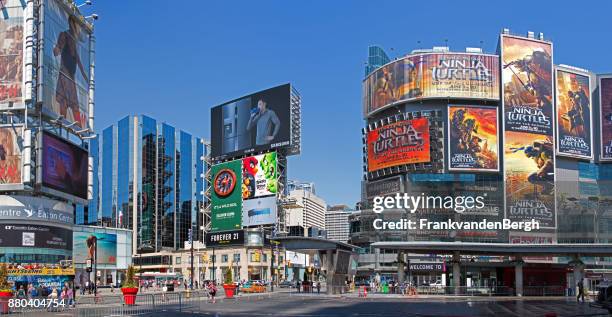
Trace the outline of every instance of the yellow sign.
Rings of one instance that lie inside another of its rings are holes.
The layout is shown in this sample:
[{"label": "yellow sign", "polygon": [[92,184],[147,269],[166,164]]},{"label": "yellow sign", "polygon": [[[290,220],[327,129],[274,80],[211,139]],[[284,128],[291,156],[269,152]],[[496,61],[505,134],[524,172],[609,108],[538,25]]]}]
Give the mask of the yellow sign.
[{"label": "yellow sign", "polygon": [[42,268],[40,269],[8,269],[8,275],[21,275],[19,276],[28,275],[75,275],[75,268]]}]

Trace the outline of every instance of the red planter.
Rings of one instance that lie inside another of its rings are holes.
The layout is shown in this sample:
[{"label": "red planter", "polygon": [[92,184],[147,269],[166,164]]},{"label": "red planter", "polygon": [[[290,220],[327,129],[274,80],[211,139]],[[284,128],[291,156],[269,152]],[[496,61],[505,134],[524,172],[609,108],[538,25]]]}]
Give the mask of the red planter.
[{"label": "red planter", "polygon": [[121,290],[124,296],[124,301],[126,305],[135,305],[136,295],[137,294],[139,289],[134,287],[135,288],[131,288],[125,287],[127,288],[121,288]]},{"label": "red planter", "polygon": [[228,298],[233,298],[235,292],[236,286],[231,284],[224,284],[223,286],[225,293],[225,297]]},{"label": "red planter", "polygon": [[0,313],[4,314],[8,314],[9,312],[9,307],[8,305],[9,299],[13,297],[13,296],[12,292],[8,291],[10,292],[0,292]]}]

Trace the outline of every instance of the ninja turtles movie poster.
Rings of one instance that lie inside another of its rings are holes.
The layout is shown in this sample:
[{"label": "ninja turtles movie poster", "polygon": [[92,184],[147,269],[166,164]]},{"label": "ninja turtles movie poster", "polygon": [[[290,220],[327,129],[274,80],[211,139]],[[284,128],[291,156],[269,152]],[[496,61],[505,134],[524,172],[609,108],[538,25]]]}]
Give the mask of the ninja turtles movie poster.
[{"label": "ninja turtles movie poster", "polygon": [[556,106],[557,128],[557,152],[562,155],[588,159],[592,158],[591,109],[590,77],[585,75],[578,74],[562,70],[556,70],[556,97],[557,101]]},{"label": "ninja turtles movie poster", "polygon": [[507,35],[501,35],[501,44],[504,139],[503,153],[505,170],[506,218],[512,221],[530,221],[534,219],[539,222],[540,228],[556,228],[554,175],[555,167],[554,155],[555,151],[553,129],[553,111],[554,107],[553,88],[552,43]]},{"label": "ninja turtles movie poster", "polygon": [[499,171],[498,146],[498,128],[497,108],[493,107],[457,106],[448,106],[449,130],[449,170],[460,171]]},{"label": "ninja turtles movie poster", "polygon": [[243,174],[242,172],[242,198],[245,200],[265,196],[276,195],[277,191],[277,176],[278,178],[277,168],[276,151],[264,154],[245,158],[242,161]]},{"label": "ninja turtles movie poster", "polygon": [[601,160],[605,160],[607,161],[612,160],[612,77],[602,77],[600,80],[600,103],[601,137]]},{"label": "ninja turtles movie poster", "polygon": [[234,160],[236,161],[225,162],[212,166],[211,170],[212,174],[211,213],[211,230],[214,231],[241,229],[242,201],[241,191],[242,179],[242,160]]}]

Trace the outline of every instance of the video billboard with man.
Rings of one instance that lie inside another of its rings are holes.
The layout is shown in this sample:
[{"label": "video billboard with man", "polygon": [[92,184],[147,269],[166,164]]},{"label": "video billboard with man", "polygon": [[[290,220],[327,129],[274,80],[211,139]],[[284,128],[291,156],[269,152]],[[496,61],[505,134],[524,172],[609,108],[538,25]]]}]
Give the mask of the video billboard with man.
[{"label": "video billboard with man", "polygon": [[215,159],[240,155],[257,151],[262,151],[282,148],[290,146],[290,84],[286,84],[249,95],[212,108],[211,113],[211,145],[212,157]]}]

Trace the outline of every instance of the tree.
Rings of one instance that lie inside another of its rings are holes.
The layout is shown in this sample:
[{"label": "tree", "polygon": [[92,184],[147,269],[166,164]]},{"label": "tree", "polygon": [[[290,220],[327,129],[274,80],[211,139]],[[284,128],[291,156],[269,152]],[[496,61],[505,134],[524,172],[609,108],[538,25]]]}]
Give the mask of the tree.
[{"label": "tree", "polygon": [[137,288],[138,286],[135,280],[135,269],[133,265],[129,265],[127,269],[126,276],[126,277],[122,284],[122,288]]}]

